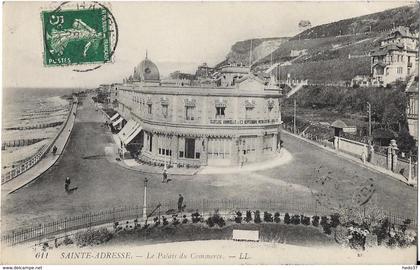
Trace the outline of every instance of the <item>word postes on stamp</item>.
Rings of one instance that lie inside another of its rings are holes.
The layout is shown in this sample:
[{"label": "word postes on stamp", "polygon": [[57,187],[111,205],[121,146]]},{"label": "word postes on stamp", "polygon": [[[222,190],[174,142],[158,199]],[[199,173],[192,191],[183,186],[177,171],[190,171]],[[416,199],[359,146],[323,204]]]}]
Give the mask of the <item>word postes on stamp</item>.
[{"label": "word postes on stamp", "polygon": [[115,48],[115,41],[112,40],[114,30],[112,26],[113,19],[108,9],[102,6],[98,6],[94,8],[71,10],[65,10],[60,7],[51,11],[42,11],[41,16],[43,25],[44,45],[44,66],[63,66],[85,64],[100,64],[110,62]]}]

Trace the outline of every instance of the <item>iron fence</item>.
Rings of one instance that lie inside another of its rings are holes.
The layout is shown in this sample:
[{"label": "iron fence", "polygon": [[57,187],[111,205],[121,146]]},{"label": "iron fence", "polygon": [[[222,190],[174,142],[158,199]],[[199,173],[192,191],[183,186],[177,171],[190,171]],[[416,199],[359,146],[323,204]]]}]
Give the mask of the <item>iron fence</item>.
[{"label": "iron fence", "polygon": [[[2,237],[2,241],[7,245],[14,245],[29,241],[41,241],[57,235],[69,233],[76,230],[89,228],[95,226],[136,219],[140,222],[145,222],[142,218],[143,214],[143,206],[138,205],[120,207],[94,213],[88,213],[26,228],[6,232]],[[283,217],[285,213],[311,216],[316,215],[320,216],[333,214],[335,211],[316,204],[306,203],[290,203],[286,201],[260,200],[198,200],[185,202],[186,207],[181,214],[189,216],[193,213],[197,212],[206,217],[217,211],[227,218],[235,216],[236,211],[245,211],[249,210],[254,211],[259,210],[261,214],[265,211],[272,213],[278,212]],[[162,203],[152,203],[152,207],[146,209],[150,219],[159,216],[177,214],[178,212],[177,201],[169,201]],[[407,218],[388,212],[383,211],[383,214],[394,224],[402,225]],[[411,226],[417,227],[417,221],[411,218]],[[160,207],[155,207],[160,204]]]}]

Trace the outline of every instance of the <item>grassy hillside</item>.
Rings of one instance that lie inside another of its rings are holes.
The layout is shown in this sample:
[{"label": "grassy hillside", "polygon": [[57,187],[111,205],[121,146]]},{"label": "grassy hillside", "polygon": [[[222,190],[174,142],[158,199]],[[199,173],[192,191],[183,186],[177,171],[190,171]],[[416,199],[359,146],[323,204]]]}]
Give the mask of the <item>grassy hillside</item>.
[{"label": "grassy hillside", "polygon": [[357,75],[370,74],[370,59],[365,57],[366,58],[349,59],[343,58],[339,59],[323,60],[311,62],[299,63],[280,68],[279,74],[281,79],[285,80],[287,77],[288,72],[292,79],[308,79],[312,83],[332,83],[342,81],[349,81]]},{"label": "grassy hillside", "polygon": [[378,32],[392,28],[394,26],[408,26],[413,31],[419,28],[419,4],[417,3],[410,6],[406,6],[358,17],[343,20],[313,27],[303,32],[292,38],[296,40],[303,39],[314,39],[324,37],[330,37],[340,35],[348,35],[358,33],[365,33],[371,31]]},{"label": "grassy hillside", "polygon": [[[366,75],[370,74],[370,60],[369,53],[380,44],[380,39],[389,32],[380,30],[391,28],[394,22],[396,26],[403,25],[418,29],[419,11],[419,4],[411,6],[407,6],[381,12],[322,25],[311,28],[292,38],[280,44],[278,48],[269,55],[258,60],[253,66],[253,71],[259,71],[267,69],[271,62],[271,56],[274,63],[283,63],[289,60],[292,65],[286,66],[282,66],[279,71],[275,70],[273,72],[279,73],[284,80],[289,72],[293,78],[302,79],[306,79],[316,83],[331,83],[341,81],[350,81],[355,75]],[[300,57],[292,56],[292,50],[306,50],[306,54]]]},{"label": "grassy hillside", "polygon": [[[287,73],[291,74],[292,78],[303,79],[308,79],[313,82],[333,82],[345,80],[350,80],[357,75],[365,75],[370,73],[370,58],[368,54],[373,48],[379,44],[379,40],[383,35],[383,33],[371,33],[351,36],[330,37],[304,40],[290,40],[285,42],[276,50],[272,53],[273,61],[278,62],[293,61],[292,65],[281,67],[279,73],[282,79],[286,79]],[[301,57],[294,59],[291,55],[291,50],[302,50],[307,49],[307,54]],[[269,55],[259,61],[254,67],[257,69],[262,66],[266,66],[271,60]],[[362,56],[349,59],[349,55],[354,56]]]}]

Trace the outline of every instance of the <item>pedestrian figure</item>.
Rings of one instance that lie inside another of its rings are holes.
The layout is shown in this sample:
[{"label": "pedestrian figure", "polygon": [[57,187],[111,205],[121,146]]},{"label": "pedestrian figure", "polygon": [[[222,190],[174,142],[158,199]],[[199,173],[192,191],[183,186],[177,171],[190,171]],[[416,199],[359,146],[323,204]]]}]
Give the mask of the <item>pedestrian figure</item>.
[{"label": "pedestrian figure", "polygon": [[65,190],[67,193],[71,193],[76,190],[79,188],[76,186],[72,188],[70,188],[71,181],[69,177],[66,177],[65,184]]},{"label": "pedestrian figure", "polygon": [[163,176],[162,183],[166,183],[167,181],[167,171],[165,168],[163,171]]},{"label": "pedestrian figure", "polygon": [[53,155],[55,155],[57,151],[57,148],[54,144],[52,151]]},{"label": "pedestrian figure", "polygon": [[178,206],[178,211],[180,212],[186,207],[184,206],[183,205],[183,199],[184,199],[182,195],[180,194],[179,193]]},{"label": "pedestrian figure", "polygon": [[65,191],[68,192],[69,192],[69,189],[71,188],[69,188],[71,181],[69,177],[66,177],[65,184]]},{"label": "pedestrian figure", "polygon": [[366,154],[364,150],[361,155],[361,158],[364,165],[366,162]]}]

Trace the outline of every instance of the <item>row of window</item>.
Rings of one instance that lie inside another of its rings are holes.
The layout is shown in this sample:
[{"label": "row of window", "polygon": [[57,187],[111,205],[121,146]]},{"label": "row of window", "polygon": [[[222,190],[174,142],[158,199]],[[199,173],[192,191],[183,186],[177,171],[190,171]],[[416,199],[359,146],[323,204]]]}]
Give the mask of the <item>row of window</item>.
[{"label": "row of window", "polygon": [[[185,120],[192,121],[196,119],[195,114],[195,106],[185,106]],[[215,118],[224,118],[226,115],[226,107],[225,105],[221,105],[217,106],[216,104],[215,111]],[[169,114],[169,108],[168,104],[162,104],[161,107],[161,111],[163,118],[167,118]],[[133,102],[137,103],[141,106],[146,104],[145,100],[142,100],[138,97],[134,95],[132,97]],[[247,119],[251,117],[251,112],[253,111],[254,107],[248,107],[248,105],[245,109],[245,118]],[[153,111],[152,105],[151,103],[147,103],[147,114],[151,115]],[[268,107],[268,112],[271,113],[274,106],[270,104]]]}]

